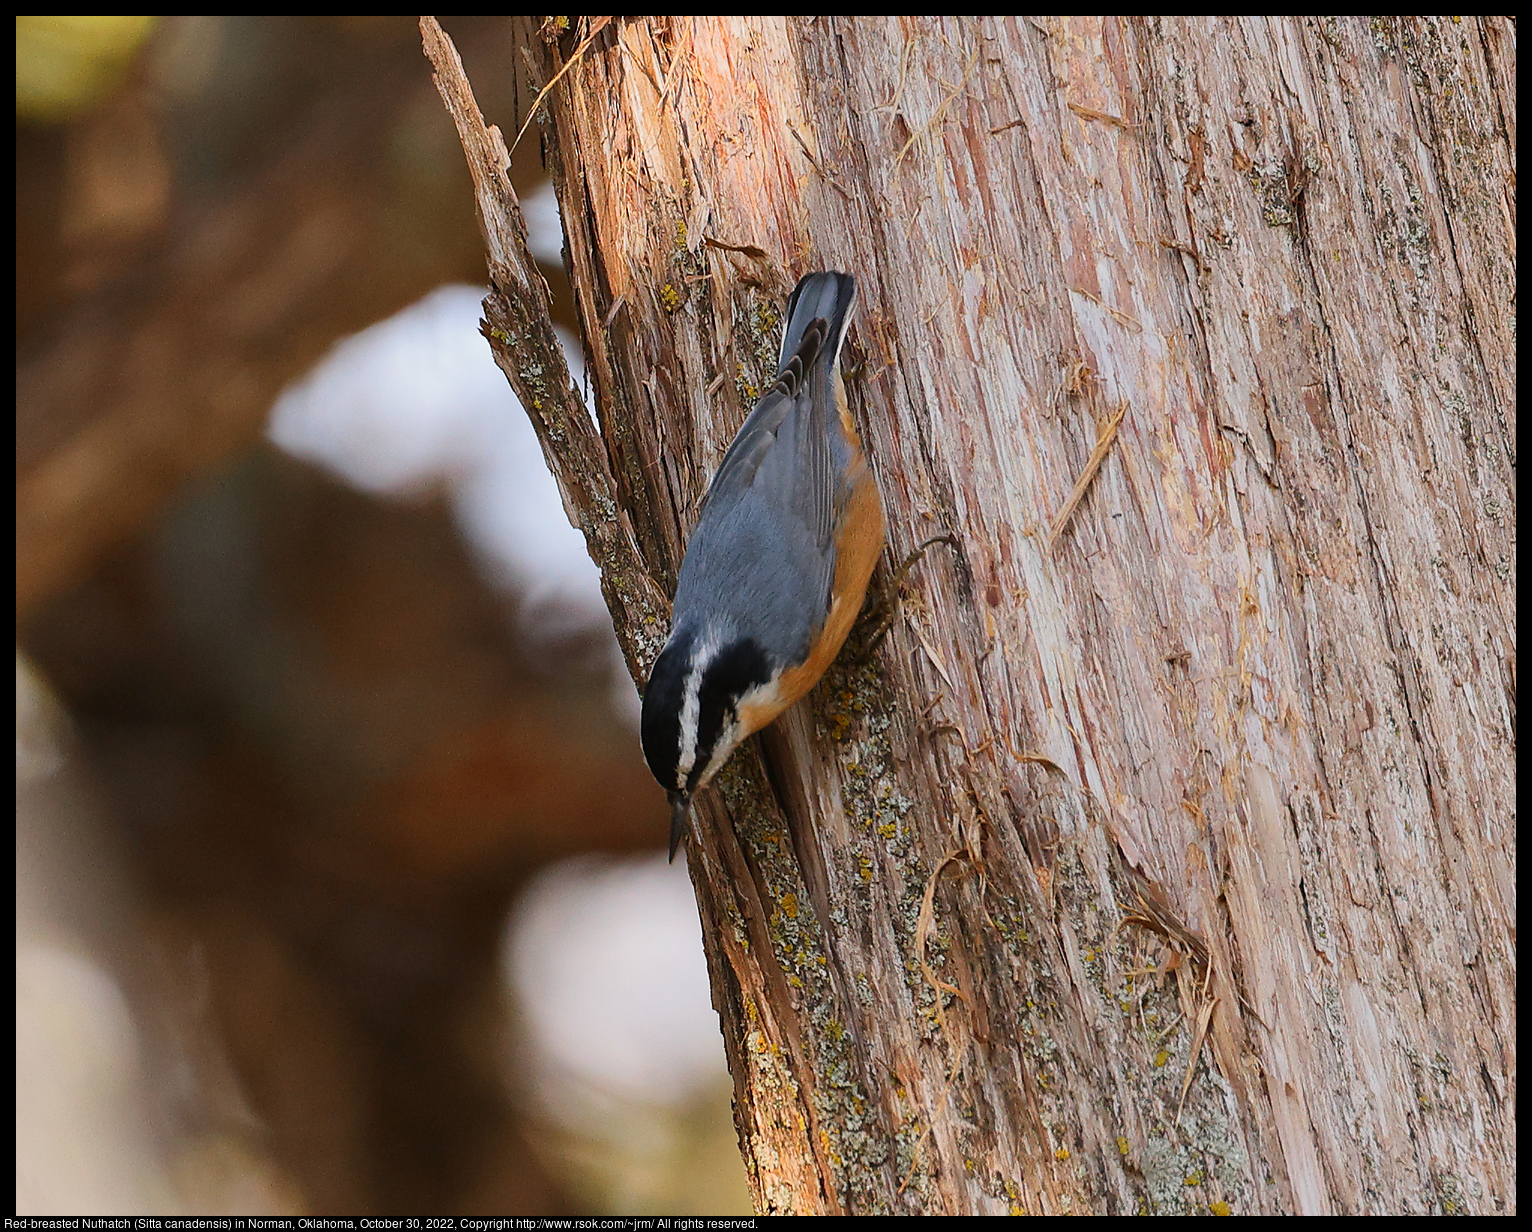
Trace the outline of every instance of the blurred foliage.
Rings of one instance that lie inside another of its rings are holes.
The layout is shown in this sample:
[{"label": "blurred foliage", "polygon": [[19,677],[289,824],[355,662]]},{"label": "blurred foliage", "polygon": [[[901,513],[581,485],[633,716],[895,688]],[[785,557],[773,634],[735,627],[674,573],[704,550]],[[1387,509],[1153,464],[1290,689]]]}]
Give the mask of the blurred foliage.
[{"label": "blurred foliage", "polygon": [[[534,1150],[501,1044],[508,1028],[496,952],[510,902],[536,869],[575,852],[647,850],[664,835],[664,805],[583,646],[533,658],[515,641],[517,598],[486,586],[443,505],[428,493],[411,505],[367,498],[275,451],[260,438],[271,401],[339,338],[388,316],[443,283],[483,279],[484,259],[461,154],[408,17],[198,15],[155,18],[17,18],[18,641],[30,665],[18,673],[18,885],[27,914],[27,1091],[60,1114],[30,1140],[28,1203],[68,1205],[107,1129],[128,1142],[140,1179],[96,1168],[92,1202],[111,1214],[110,1185],[203,1212],[555,1214],[652,1200]],[[505,18],[449,19],[487,116],[513,132],[527,92]],[[703,1114],[713,1136],[664,1133],[685,1158],[638,1171],[740,1175],[724,1099]],[[543,178],[536,141],[524,141],[511,172],[520,193]],[[97,1006],[115,1007],[120,1032],[93,1035]],[[73,732],[56,745],[34,734],[53,725]]]},{"label": "blurred foliage", "polygon": [[159,18],[151,16],[16,16],[16,103],[18,120],[39,123],[58,123],[72,118],[100,101],[116,86],[129,64],[153,31]]},{"label": "blurred foliage", "polygon": [[750,1215],[753,1209],[740,1158],[732,1115],[732,1083],[726,1079],[680,1106],[663,1106],[607,1096],[601,1119],[582,1119],[578,1132],[551,1123],[532,1139],[535,1151],[555,1173],[564,1177],[593,1210],[634,1215]]}]

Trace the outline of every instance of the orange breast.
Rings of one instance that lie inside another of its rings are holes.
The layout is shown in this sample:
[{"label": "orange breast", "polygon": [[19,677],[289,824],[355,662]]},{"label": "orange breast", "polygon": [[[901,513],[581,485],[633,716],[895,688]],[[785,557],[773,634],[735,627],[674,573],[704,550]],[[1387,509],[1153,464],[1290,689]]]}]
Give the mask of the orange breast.
[{"label": "orange breast", "polygon": [[774,690],[740,706],[739,717],[745,735],[760,730],[812,688],[834,660],[860,613],[871,576],[884,547],[886,532],[885,516],[876,483],[862,456],[854,429],[847,420],[845,425],[854,447],[855,462],[849,479],[850,493],[840,512],[835,529],[836,565],[832,588],[833,599],[827,617],[804,662],[782,673]]}]

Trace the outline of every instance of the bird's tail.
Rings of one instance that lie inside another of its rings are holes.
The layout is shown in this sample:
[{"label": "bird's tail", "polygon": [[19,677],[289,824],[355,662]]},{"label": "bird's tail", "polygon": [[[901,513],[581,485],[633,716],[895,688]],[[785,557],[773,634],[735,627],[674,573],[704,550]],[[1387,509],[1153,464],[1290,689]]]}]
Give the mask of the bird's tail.
[{"label": "bird's tail", "polygon": [[779,361],[779,373],[798,352],[810,323],[822,317],[827,323],[826,335],[832,345],[820,353],[827,354],[833,364],[843,342],[856,296],[855,279],[849,274],[833,271],[823,271],[806,275],[798,284],[789,301]]}]

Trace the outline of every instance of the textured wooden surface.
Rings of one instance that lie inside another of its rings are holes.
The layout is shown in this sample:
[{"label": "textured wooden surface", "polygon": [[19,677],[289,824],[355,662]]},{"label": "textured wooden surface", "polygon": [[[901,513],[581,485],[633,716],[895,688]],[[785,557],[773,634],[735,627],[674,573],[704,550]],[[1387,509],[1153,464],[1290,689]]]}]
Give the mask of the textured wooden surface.
[{"label": "textured wooden surface", "polygon": [[[893,560],[932,534],[954,532],[910,573],[902,617],[866,666],[844,657],[819,688],[735,761],[701,808],[704,842],[690,852],[751,1178],[762,1211],[1484,1213],[1514,1210],[1514,415],[1515,25],[1502,19],[697,19],[612,21],[550,92],[542,133],[559,186],[611,483],[655,578],[668,589],[708,477],[768,376],[783,299],[799,273],[824,266],[854,271],[862,288],[847,385],[888,509]],[[1097,475],[1051,546],[1049,534],[1108,422],[1126,408]],[[586,37],[579,26],[533,57],[546,82]],[[635,662],[653,635],[618,623]]]}]

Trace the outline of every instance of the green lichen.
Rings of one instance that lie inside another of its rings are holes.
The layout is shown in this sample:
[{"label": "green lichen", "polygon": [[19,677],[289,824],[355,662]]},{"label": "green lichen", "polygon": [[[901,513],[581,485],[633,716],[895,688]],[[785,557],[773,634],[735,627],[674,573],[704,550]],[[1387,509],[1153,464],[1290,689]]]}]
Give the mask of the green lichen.
[{"label": "green lichen", "polygon": [[782,320],[779,304],[754,287],[747,286],[742,296],[737,299],[731,331],[732,347],[736,356],[735,387],[745,406],[751,406],[775,380],[781,340]]},{"label": "green lichen", "polygon": [[1374,16],[1369,19],[1368,27],[1378,54],[1385,59],[1395,59],[1397,54],[1393,24],[1395,19],[1385,16]]},{"label": "green lichen", "polygon": [[[769,898],[768,932],[775,957],[796,994],[808,1029],[805,1040],[816,1081],[808,1097],[825,1157],[829,1159],[843,1205],[860,1213],[880,1213],[884,1183],[880,1172],[888,1162],[890,1147],[860,1080],[854,1038],[841,1016],[830,976],[821,922],[805,897],[790,839],[780,828],[776,817],[760,804],[770,797],[754,757],[734,757],[717,779],[734,820],[736,835],[759,871],[764,894]],[[762,1078],[781,1079],[762,1070]]]},{"label": "green lichen", "polygon": [[1463,1185],[1460,1178],[1451,1173],[1440,1173],[1433,1176],[1437,1197],[1437,1204],[1441,1214],[1451,1216],[1465,1216],[1473,1213],[1465,1196]]}]

